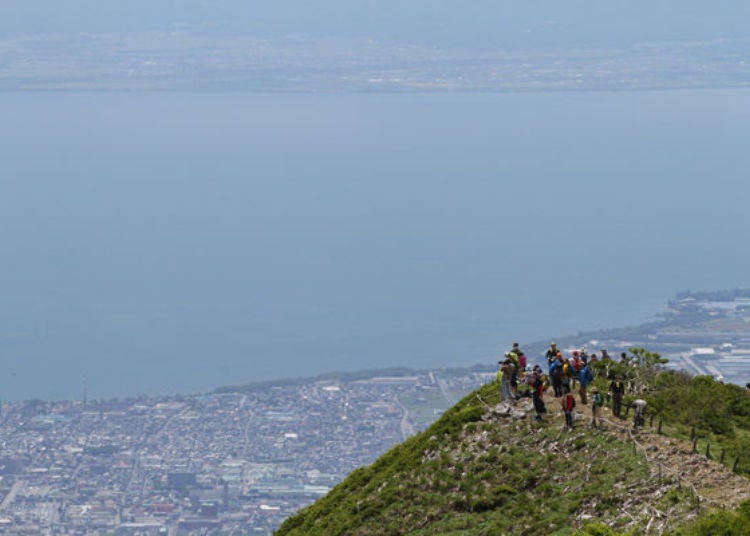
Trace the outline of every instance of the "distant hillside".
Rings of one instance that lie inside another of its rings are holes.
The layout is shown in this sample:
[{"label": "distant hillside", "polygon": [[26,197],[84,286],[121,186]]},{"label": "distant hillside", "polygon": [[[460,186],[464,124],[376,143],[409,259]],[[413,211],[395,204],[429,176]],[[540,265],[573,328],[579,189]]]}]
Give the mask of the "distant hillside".
[{"label": "distant hillside", "polygon": [[[548,415],[543,423],[533,421],[528,398],[513,408],[500,402],[498,385],[489,384],[460,401],[430,428],[391,450],[371,466],[357,470],[322,499],[285,522],[276,534],[280,536],[388,535],[611,534],[750,534],[750,502],[750,481],[730,470],[748,473],[750,400],[740,387],[719,384],[708,377],[691,378],[681,373],[657,372],[658,365],[645,364],[626,371],[631,387],[642,392],[654,412],[640,433],[631,434],[630,423],[616,419],[605,409],[606,422],[602,430],[590,428],[588,408],[579,404],[577,426],[571,431],[564,430],[555,399],[547,396]],[[596,383],[606,389],[604,364]]]}]

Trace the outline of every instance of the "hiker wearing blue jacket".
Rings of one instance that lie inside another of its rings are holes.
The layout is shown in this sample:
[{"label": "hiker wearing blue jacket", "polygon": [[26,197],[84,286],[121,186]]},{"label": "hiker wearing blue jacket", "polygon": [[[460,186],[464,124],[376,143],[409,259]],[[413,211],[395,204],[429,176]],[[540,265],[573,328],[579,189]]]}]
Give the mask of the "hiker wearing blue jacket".
[{"label": "hiker wearing blue jacket", "polygon": [[587,404],[587,387],[593,380],[594,376],[589,364],[585,362],[580,369],[578,379],[579,379],[580,387],[579,393],[581,398],[581,404]]},{"label": "hiker wearing blue jacket", "polygon": [[549,374],[554,392],[554,396],[557,398],[563,395],[562,380],[562,372],[563,370],[562,357],[560,353],[559,357],[550,364]]}]

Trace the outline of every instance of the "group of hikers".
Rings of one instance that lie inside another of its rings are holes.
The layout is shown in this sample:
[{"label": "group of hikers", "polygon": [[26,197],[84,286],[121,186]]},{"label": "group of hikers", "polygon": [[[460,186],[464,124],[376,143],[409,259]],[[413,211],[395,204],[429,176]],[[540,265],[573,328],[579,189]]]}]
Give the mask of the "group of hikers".
[{"label": "group of hikers", "polygon": [[[593,364],[600,360],[612,360],[606,349],[602,349],[600,355],[594,354],[588,355],[585,348],[573,351],[570,358],[566,358],[553,341],[546,353],[547,370],[546,374],[540,365],[528,366],[526,356],[517,343],[513,343],[512,349],[499,361],[500,367],[498,375],[503,401],[515,404],[522,396],[531,396],[535,412],[535,419],[540,422],[547,411],[544,399],[544,392],[551,387],[555,398],[558,399],[564,414],[567,427],[573,428],[573,411],[577,404],[573,392],[577,389],[581,404],[587,405],[589,400],[588,389],[594,379]],[[610,380],[608,398],[612,403],[612,412],[615,417],[622,418],[622,409],[625,392],[625,383],[619,375],[614,375]],[[600,410],[605,405],[605,398],[595,385],[591,390],[592,414],[592,426],[598,427]],[[620,364],[629,364],[629,359],[625,352],[620,355]],[[519,389],[519,385],[527,386],[523,391]],[[637,412],[643,408],[635,407]]]}]

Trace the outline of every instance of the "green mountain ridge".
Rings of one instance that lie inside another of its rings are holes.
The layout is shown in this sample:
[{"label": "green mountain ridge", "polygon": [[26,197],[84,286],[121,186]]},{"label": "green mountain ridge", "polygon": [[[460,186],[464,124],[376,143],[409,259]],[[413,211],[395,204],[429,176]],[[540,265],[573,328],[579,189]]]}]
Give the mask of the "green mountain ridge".
[{"label": "green mountain ridge", "polygon": [[603,427],[590,427],[590,408],[579,403],[575,428],[566,431],[556,399],[545,396],[549,412],[542,423],[534,422],[530,399],[522,399],[515,407],[501,402],[498,384],[488,384],[465,397],[425,431],[396,446],[370,466],[356,470],[326,496],[288,520],[277,530],[277,536],[394,535],[460,535],[545,534],[566,535],[673,534],[677,535],[750,534],[750,480],[741,475],[750,473],[750,398],[740,387],[722,384],[708,377],[691,377],[683,373],[661,371],[658,356],[638,349],[635,356],[642,356],[641,367],[620,368],[616,363],[600,364],[596,385],[606,391],[607,372],[624,374],[634,392],[626,401],[637,395],[646,399],[652,412],[643,428],[633,432],[631,422],[617,419],[605,407]]}]

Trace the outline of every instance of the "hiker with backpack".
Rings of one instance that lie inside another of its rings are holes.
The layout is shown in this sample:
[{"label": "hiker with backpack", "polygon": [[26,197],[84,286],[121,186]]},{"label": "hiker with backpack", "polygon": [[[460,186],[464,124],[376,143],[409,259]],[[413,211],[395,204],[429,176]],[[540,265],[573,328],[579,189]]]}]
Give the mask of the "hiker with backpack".
[{"label": "hiker with backpack", "polygon": [[545,380],[540,367],[536,365],[530,374],[529,383],[532,393],[532,399],[535,411],[535,421],[542,421],[542,416],[546,411],[546,407],[543,398],[545,387]]},{"label": "hiker with backpack", "polygon": [[525,376],[526,371],[528,364],[527,356],[521,351],[520,350],[518,354],[519,358],[519,367],[520,375],[521,377]]},{"label": "hiker with backpack", "polygon": [[609,384],[609,389],[612,395],[613,411],[613,415],[616,417],[621,418],[621,411],[625,390],[625,384],[619,375],[616,375],[614,380]]},{"label": "hiker with backpack", "polygon": [[513,368],[510,378],[510,388],[512,393],[514,397],[517,397],[518,377],[520,364],[520,360],[519,356],[516,352],[513,351],[505,353],[505,357],[511,361]]},{"label": "hiker with backpack", "polygon": [[563,395],[562,379],[563,369],[562,354],[560,353],[556,359],[550,364],[549,373],[555,397],[557,398]]},{"label": "hiker with backpack", "polygon": [[500,361],[501,366],[498,375],[500,380],[502,400],[506,402],[510,402],[515,404],[515,398],[512,393],[510,381],[514,371],[514,366],[510,358],[506,358],[504,361]]},{"label": "hiker with backpack", "polygon": [[598,428],[599,423],[598,421],[600,409],[604,404],[604,399],[603,395],[599,392],[597,387],[592,387],[592,425],[594,428]]},{"label": "hiker with backpack", "polygon": [[593,381],[594,377],[593,372],[589,364],[583,364],[579,372],[579,381],[580,385],[579,394],[581,398],[581,403],[585,405],[587,402],[587,388],[589,384]]},{"label": "hiker with backpack", "polygon": [[575,373],[574,380],[572,386],[575,389],[575,379],[578,375],[580,370],[583,365],[583,361],[581,359],[578,351],[573,351],[573,359],[572,363]]},{"label": "hiker with backpack", "polygon": [[573,411],[576,405],[575,399],[572,393],[568,392],[561,397],[561,404],[565,417],[566,426],[570,429],[574,428],[573,427]]},{"label": "hiker with backpack", "polygon": [[564,359],[562,362],[563,364],[561,380],[563,392],[572,391],[572,385],[575,380],[576,374],[570,359]]},{"label": "hiker with backpack", "polygon": [[550,347],[546,353],[546,358],[548,366],[548,373],[551,372],[551,368],[553,363],[557,360],[557,358],[560,353],[557,348],[556,342],[551,342]]}]

